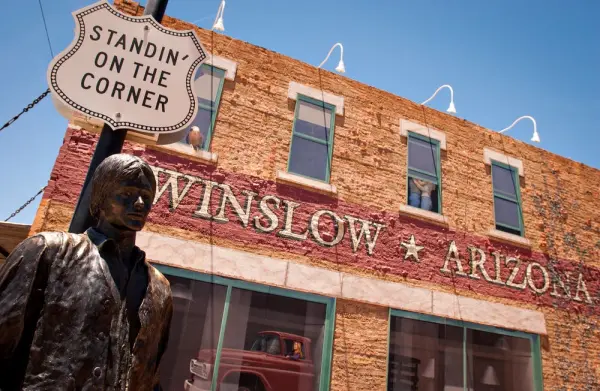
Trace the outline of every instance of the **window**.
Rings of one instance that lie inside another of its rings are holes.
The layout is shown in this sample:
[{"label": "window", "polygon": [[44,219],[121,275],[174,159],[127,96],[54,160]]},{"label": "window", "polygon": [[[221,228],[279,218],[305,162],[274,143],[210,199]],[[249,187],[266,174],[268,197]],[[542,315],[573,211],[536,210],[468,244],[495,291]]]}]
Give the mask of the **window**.
[{"label": "window", "polygon": [[388,391],[410,390],[431,391],[477,391],[481,390],[506,391],[542,391],[539,336],[445,319],[436,317],[393,310],[391,315],[388,373]]},{"label": "window", "polygon": [[494,201],[494,212],[496,229],[512,234],[523,236],[524,232],[522,217],[518,169],[509,165],[492,160],[491,167]]},{"label": "window", "polygon": [[288,164],[288,172],[329,183],[331,158],[332,154],[334,126],[335,120],[335,106],[298,94]]},{"label": "window", "polygon": [[408,192],[408,205],[437,213],[441,213],[441,196],[440,165],[440,145],[439,141],[413,132],[408,132],[408,184],[407,188]]},{"label": "window", "polygon": [[263,385],[268,384],[275,390],[310,391],[324,391],[329,389],[331,356],[333,337],[334,299],[221,278],[164,266],[158,266],[170,282],[173,294],[174,308],[168,347],[161,361],[160,370],[161,384],[164,390],[242,390],[262,391],[266,389]]},{"label": "window", "polygon": [[204,64],[198,69],[195,81],[195,88],[198,95],[198,110],[197,114],[182,140],[179,142],[189,145],[195,150],[209,150],[222,91],[225,77],[225,71],[221,69]]}]

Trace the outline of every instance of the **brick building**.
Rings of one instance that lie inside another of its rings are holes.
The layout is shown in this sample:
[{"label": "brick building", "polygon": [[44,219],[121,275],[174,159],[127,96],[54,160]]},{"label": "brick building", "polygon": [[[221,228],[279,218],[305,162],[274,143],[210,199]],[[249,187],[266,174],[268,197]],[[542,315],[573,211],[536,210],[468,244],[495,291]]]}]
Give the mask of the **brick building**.
[{"label": "brick building", "polygon": [[[520,391],[600,389],[600,230],[599,171],[447,114],[242,41],[196,28],[201,41],[213,55],[197,76],[200,110],[195,123],[202,132],[167,146],[152,145],[152,138],[130,133],[125,151],[142,157],[152,165],[159,183],[154,209],[137,243],[170,279],[176,303],[170,343],[161,371],[165,390],[204,389],[227,383],[237,390],[495,390]],[[67,229],[100,129],[95,123],[77,120],[70,123],[30,233]],[[130,14],[143,13],[137,3],[118,0],[115,5]],[[165,16],[164,25],[180,30],[196,27]]]}]

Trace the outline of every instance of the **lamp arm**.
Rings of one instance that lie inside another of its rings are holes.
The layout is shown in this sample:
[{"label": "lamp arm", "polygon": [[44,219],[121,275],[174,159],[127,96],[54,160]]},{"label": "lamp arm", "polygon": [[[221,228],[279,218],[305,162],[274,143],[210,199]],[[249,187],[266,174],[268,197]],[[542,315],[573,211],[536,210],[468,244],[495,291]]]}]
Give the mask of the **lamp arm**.
[{"label": "lamp arm", "polygon": [[213,23],[213,27],[216,24],[220,16],[221,17],[222,17],[224,10],[225,4],[225,0],[222,0],[219,6],[215,19]]},{"label": "lamp arm", "polygon": [[447,88],[450,90],[451,98],[451,102],[453,102],[453,90],[451,86],[446,84],[439,87],[433,94],[430,98],[420,104],[424,105],[433,99],[441,89],[446,88]]},{"label": "lamp arm", "polygon": [[326,63],[336,46],[339,46],[341,51],[341,59],[343,59],[343,47],[341,43],[337,43],[333,45],[326,57],[318,67],[319,68],[320,68]]},{"label": "lamp arm", "polygon": [[537,131],[537,125],[535,120],[533,117],[526,115],[527,116],[522,116],[516,119],[511,125],[506,128],[499,131],[498,132],[498,133],[502,133],[510,129],[515,126],[518,122],[524,119],[530,119],[533,123],[534,129],[534,133],[538,132]]}]

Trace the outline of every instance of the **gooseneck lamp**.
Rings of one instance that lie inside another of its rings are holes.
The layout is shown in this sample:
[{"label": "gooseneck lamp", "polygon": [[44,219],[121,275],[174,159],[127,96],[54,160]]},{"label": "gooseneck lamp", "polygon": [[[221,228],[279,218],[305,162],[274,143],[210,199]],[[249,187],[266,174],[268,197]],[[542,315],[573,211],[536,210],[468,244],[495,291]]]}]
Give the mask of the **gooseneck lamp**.
[{"label": "gooseneck lamp", "polygon": [[520,121],[524,119],[529,119],[533,122],[533,126],[534,130],[533,135],[531,139],[531,141],[539,143],[540,139],[539,135],[537,131],[537,125],[535,120],[533,117],[526,115],[527,116],[522,116],[515,120],[511,125],[506,128],[499,131],[498,132],[498,133],[502,133],[506,131],[507,131],[513,127]]},{"label": "gooseneck lamp", "polygon": [[446,84],[439,87],[433,94],[430,98],[420,104],[424,105],[433,99],[438,93],[440,91],[444,88],[448,88],[450,91],[450,103],[447,112],[452,113],[456,113],[453,96],[453,90],[451,86]]},{"label": "gooseneck lamp", "polygon": [[212,30],[223,31],[224,31],[223,15],[225,6],[225,2],[226,1],[222,0],[219,6],[215,20],[212,27]]},{"label": "gooseneck lamp", "polygon": [[335,70],[340,73],[345,73],[345,66],[343,60],[343,47],[341,43],[335,43],[337,44],[333,45],[329,52],[327,56],[318,67],[319,68],[320,68],[326,63],[336,46],[339,46],[341,52],[340,56],[340,60],[337,67],[336,66]]}]

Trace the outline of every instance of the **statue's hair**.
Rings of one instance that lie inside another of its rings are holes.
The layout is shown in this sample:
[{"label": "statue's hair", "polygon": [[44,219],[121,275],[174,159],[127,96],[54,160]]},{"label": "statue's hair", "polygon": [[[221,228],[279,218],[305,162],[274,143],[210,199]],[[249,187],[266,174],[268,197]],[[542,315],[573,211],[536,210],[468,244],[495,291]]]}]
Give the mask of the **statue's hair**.
[{"label": "statue's hair", "polygon": [[95,218],[99,218],[100,211],[106,199],[115,193],[117,187],[124,181],[130,179],[137,178],[140,172],[147,178],[152,187],[152,198],[154,198],[157,186],[155,177],[149,165],[143,160],[137,156],[126,154],[116,154],[108,157],[98,166],[94,173],[92,180],[90,208],[91,215]]}]

